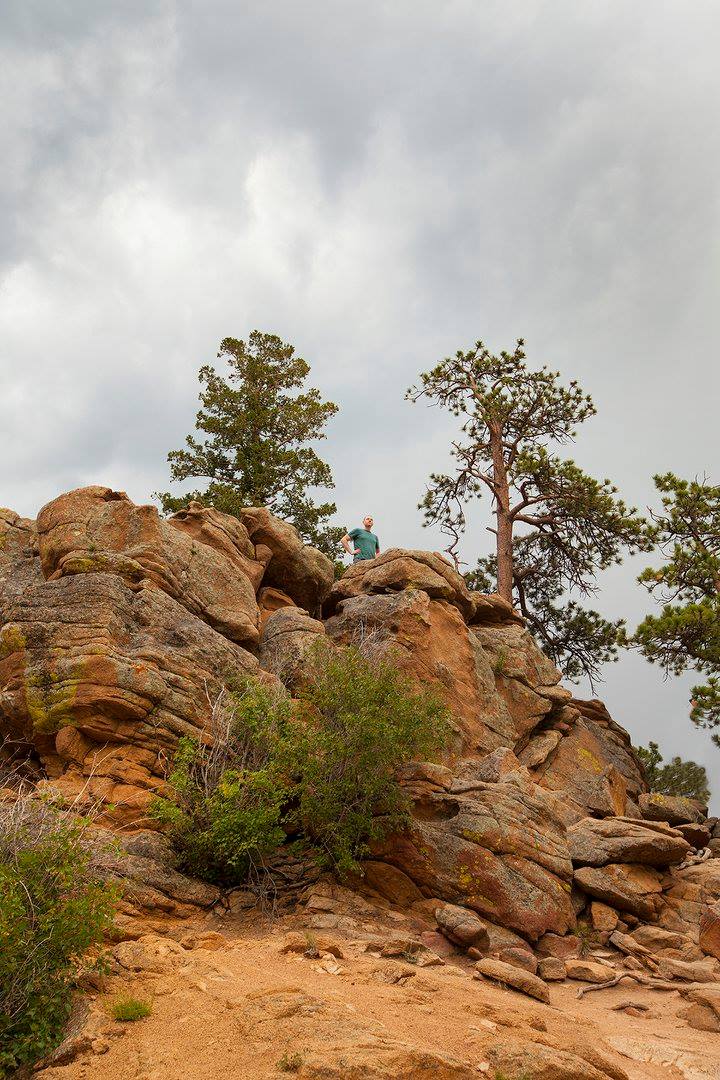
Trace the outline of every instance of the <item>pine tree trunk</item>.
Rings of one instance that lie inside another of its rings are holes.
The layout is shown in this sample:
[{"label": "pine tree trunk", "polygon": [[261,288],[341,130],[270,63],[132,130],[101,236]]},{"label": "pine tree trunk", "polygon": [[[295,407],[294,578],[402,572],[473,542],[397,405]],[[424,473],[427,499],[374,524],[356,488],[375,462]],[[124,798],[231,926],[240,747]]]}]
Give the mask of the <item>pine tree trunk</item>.
[{"label": "pine tree trunk", "polygon": [[512,604],[513,578],[513,524],[510,516],[508,479],[503,452],[501,432],[491,426],[490,431],[490,442],[493,464],[493,477],[495,488],[495,511],[497,527],[496,533],[497,549],[497,590],[500,596]]}]

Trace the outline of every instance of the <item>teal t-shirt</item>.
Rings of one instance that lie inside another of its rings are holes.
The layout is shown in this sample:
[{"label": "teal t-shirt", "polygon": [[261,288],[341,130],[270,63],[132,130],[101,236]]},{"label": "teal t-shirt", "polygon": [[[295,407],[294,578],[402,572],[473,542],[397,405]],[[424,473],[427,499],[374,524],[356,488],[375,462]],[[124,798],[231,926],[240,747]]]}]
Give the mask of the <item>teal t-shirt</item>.
[{"label": "teal t-shirt", "polygon": [[347,534],[354,542],[355,546],[360,552],[354,556],[354,562],[373,559],[376,555],[379,549],[379,541],[377,536],[373,533],[363,528],[355,528]]}]

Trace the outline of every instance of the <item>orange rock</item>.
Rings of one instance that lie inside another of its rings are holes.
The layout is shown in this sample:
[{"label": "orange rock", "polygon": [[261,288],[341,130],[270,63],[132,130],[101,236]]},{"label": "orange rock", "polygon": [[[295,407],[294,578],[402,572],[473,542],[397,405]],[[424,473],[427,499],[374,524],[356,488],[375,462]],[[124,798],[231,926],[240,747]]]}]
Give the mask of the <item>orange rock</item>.
[{"label": "orange rock", "polygon": [[253,583],[224,552],[197,541],[184,531],[161,519],[155,507],[134,505],[124,493],[97,486],[76,490],[60,496],[41,509],[37,523],[41,566],[46,578],[54,580],[65,576],[107,572],[119,575],[133,588],[153,586],[163,591],[224,635],[238,642],[258,642],[258,612]]}]

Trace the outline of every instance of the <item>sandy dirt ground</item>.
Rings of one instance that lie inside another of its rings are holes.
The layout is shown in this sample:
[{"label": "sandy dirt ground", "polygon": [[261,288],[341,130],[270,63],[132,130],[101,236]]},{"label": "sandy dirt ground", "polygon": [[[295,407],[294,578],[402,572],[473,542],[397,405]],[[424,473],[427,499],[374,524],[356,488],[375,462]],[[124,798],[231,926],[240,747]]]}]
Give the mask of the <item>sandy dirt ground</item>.
[{"label": "sandy dirt ground", "polygon": [[[578,982],[551,984],[551,1005],[544,1005],[516,992],[473,977],[473,965],[463,957],[432,968],[367,953],[367,942],[331,936],[344,955],[313,957],[283,951],[291,921],[245,927],[222,924],[222,938],[206,924],[172,937],[147,936],[119,948],[126,966],[106,979],[101,991],[89,994],[78,1013],[91,1009],[62,1061],[41,1072],[45,1080],[277,1080],[287,1075],[328,1080],[354,1080],[366,1076],[450,1080],[483,1075],[511,1080],[577,1080],[627,1076],[633,1080],[714,1080],[720,1079],[720,1036],[694,1030],[675,1015],[686,1003],[677,993],[642,990],[631,982],[577,999]],[[152,1015],[132,1024],[111,1020],[109,1009],[120,993],[152,1002]],[[651,1012],[639,1017],[612,1010],[612,1006],[630,1000],[648,1005]],[[511,1070],[497,1065],[510,1060]]]}]

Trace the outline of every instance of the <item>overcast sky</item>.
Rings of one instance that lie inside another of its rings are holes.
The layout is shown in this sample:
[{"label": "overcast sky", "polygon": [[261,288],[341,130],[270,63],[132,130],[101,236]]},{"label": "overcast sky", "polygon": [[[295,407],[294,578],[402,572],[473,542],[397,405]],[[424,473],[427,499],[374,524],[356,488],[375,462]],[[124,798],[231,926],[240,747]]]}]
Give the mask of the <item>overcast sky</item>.
[{"label": "overcast sky", "polygon": [[[716,0],[514,0],[367,0],[362,4],[333,0],[176,0],[7,0],[0,10],[0,200],[0,415],[6,450],[0,457],[0,502],[30,516],[61,491],[95,482],[123,489],[139,503],[167,485],[166,451],[181,445],[197,410],[197,369],[214,359],[220,339],[263,328],[291,341],[312,366],[312,382],[341,406],[322,450],[334,468],[340,523],[350,527],[372,512],[383,546],[438,548],[442,538],[423,529],[416,506],[429,471],[444,466],[453,424],[437,412],[403,401],[405,388],[440,358],[481,338],[495,350],[525,336],[529,362],[555,366],[594,395],[599,415],[586,424],[572,453],[592,473],[613,478],[627,500],[641,507],[654,503],[652,473],[707,474],[717,482],[718,375],[720,6]],[[637,743],[655,738],[666,752],[703,761],[720,796],[720,752],[688,722],[687,679],[668,681],[636,655],[608,668],[600,694]],[[606,615],[636,621],[653,605],[634,580],[645,559],[605,575],[597,605]],[[474,514],[464,553],[470,563],[488,547],[487,508]]]}]

